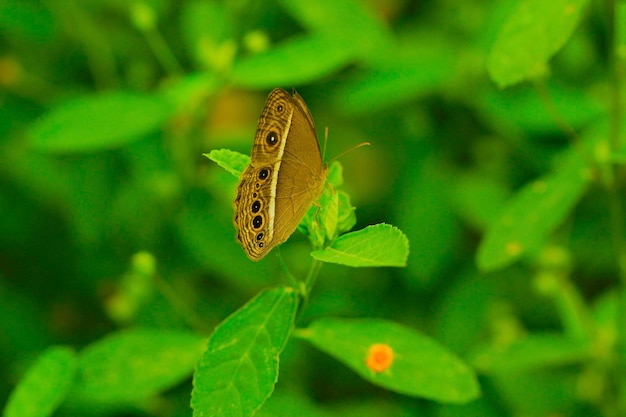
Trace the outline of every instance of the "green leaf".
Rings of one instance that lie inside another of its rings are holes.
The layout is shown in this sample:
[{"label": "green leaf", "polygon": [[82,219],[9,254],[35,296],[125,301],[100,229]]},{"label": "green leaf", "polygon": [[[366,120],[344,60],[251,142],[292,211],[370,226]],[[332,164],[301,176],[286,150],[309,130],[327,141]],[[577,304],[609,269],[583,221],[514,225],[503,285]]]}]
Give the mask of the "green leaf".
[{"label": "green leaf", "polygon": [[351,206],[348,194],[343,191],[334,191],[330,188],[326,188],[318,200],[318,204],[312,206],[298,226],[298,230],[308,237],[313,248],[322,248],[327,244],[333,241],[337,236],[350,230],[356,223],[356,217],[354,207]]},{"label": "green leaf", "polygon": [[548,61],[556,52],[560,50],[573,33],[580,21],[589,0],[558,0],[547,2],[540,0],[521,0],[513,10],[504,24],[488,57],[487,68],[492,78],[500,88],[505,87],[543,74],[548,66]]},{"label": "green leaf", "polygon": [[339,208],[339,197],[337,193],[334,193],[329,190],[329,194],[324,204],[320,207],[319,214],[320,221],[328,240],[333,240],[336,236]]},{"label": "green leaf", "polygon": [[99,95],[81,97],[55,107],[32,124],[28,133],[33,149],[53,153],[78,153],[93,152],[116,148],[140,138],[144,135],[158,131],[168,120],[177,108],[172,103],[161,96],[142,95],[125,92],[113,92]]},{"label": "green leaf", "polygon": [[[441,402],[463,403],[479,397],[479,387],[475,374],[467,365],[432,339],[400,324],[383,320],[369,319],[336,319],[326,318],[312,323],[308,328],[294,334],[308,341],[318,348],[344,363],[365,379],[384,388],[407,395],[426,398]],[[393,358],[388,366],[375,370],[368,363],[373,345],[386,345],[390,350],[387,356]]]},{"label": "green leaf", "polygon": [[275,87],[279,85],[297,85],[307,83],[328,75],[342,68],[353,60],[353,51],[340,45],[331,38],[318,35],[312,35],[288,40],[267,51],[241,59],[235,62],[231,76],[233,83],[240,87],[262,89]]},{"label": "green leaf", "polygon": [[351,204],[349,195],[343,191],[337,191],[339,199],[339,209],[337,223],[337,235],[340,235],[350,230],[355,226],[356,222],[355,208]]},{"label": "green leaf", "polygon": [[154,395],[175,385],[190,376],[206,344],[206,338],[188,332],[153,329],[138,329],[113,334],[89,346],[80,354],[79,395],[89,400],[101,402],[133,403]]},{"label": "green leaf", "polygon": [[279,356],[287,341],[293,326],[297,305],[297,296],[292,288],[280,287],[264,291],[221,323],[215,330],[210,339],[208,347],[201,360],[194,376],[194,385],[191,404],[195,416],[247,417],[253,415],[272,393],[278,377]]},{"label": "green leaf", "polygon": [[339,161],[333,161],[328,168],[327,181],[331,186],[335,188],[339,187],[344,184],[343,173],[343,167]]},{"label": "green leaf", "polygon": [[536,249],[543,243],[548,234],[562,222],[582,196],[590,179],[583,160],[576,152],[572,151],[566,163],[561,166],[559,170],[529,184],[516,194],[504,209],[503,213],[489,228],[478,249],[476,262],[482,271],[489,271],[504,267],[512,263],[526,253]]},{"label": "green leaf", "polygon": [[334,263],[355,267],[381,267],[385,266],[398,267],[405,267],[409,251],[409,243],[407,237],[396,227],[386,224],[377,224],[358,231],[342,235],[333,242],[331,246],[311,253],[314,258],[325,262]]},{"label": "green leaf", "polygon": [[77,365],[76,355],[71,349],[64,347],[53,347],[46,350],[28,370],[22,379],[10,395],[3,414],[4,417],[43,417],[52,415],[64,399],[70,388],[73,381]]},{"label": "green leaf", "polygon": [[225,169],[230,173],[239,178],[250,162],[250,157],[246,155],[227,149],[222,149],[218,150],[213,150],[206,154],[202,154],[206,157],[215,162],[221,167]]},{"label": "green leaf", "polygon": [[534,334],[513,343],[505,349],[501,346],[485,346],[477,348],[471,355],[471,362],[479,373],[492,374],[498,373],[506,375],[513,373],[537,371],[552,367],[561,367],[567,365],[578,364],[588,360],[591,354],[589,345],[586,341],[570,339],[558,334]]},{"label": "green leaf", "polygon": [[315,217],[318,209],[317,207],[313,206],[307,213],[305,217],[298,226],[298,230],[308,237],[310,243],[312,248],[317,249],[323,248],[326,241],[326,235],[324,229],[320,225],[320,224]]}]

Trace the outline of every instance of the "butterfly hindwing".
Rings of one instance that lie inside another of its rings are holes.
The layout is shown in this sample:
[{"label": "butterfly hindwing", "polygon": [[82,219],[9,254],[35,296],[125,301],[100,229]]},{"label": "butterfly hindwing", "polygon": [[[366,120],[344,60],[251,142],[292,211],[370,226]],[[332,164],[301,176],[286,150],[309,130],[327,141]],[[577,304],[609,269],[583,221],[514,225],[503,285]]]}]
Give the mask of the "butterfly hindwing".
[{"label": "butterfly hindwing", "polygon": [[234,223],[237,229],[237,239],[250,259],[258,260],[265,256],[272,248],[288,239],[310,206],[319,196],[326,177],[326,169],[323,164],[312,117],[305,103],[297,93],[293,96],[281,89],[275,89],[270,93],[260,118],[253,146],[250,164],[242,174],[234,203],[235,207]]}]

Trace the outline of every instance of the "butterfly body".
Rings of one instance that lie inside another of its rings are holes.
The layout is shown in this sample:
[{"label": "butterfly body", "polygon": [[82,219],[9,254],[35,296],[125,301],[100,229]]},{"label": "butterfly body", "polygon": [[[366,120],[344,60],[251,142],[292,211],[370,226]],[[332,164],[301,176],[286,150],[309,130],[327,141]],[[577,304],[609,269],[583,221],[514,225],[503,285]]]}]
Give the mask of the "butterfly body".
[{"label": "butterfly body", "polygon": [[237,239],[250,259],[259,261],[274,247],[287,240],[309,208],[320,195],[327,176],[327,171],[322,159],[319,145],[312,117],[303,99],[295,91],[293,96],[283,89],[275,89],[269,95],[260,118],[252,150],[250,164],[242,174],[234,203],[235,209],[234,223],[237,230]]}]

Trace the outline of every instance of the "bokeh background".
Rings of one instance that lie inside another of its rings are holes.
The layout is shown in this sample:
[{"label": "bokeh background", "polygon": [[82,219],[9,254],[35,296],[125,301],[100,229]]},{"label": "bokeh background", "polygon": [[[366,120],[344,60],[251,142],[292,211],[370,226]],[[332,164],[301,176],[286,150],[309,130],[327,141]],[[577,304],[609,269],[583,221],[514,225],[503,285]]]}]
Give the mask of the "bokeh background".
[{"label": "bokeh background", "polygon": [[[407,268],[356,269],[325,264],[300,324],[323,316],[374,317],[394,320],[429,334],[480,370],[483,398],[465,406],[447,406],[394,394],[369,385],[340,364],[295,340],[284,353],[273,415],[382,416],[510,416],[610,415],[625,398],[602,356],[566,354],[550,342],[502,360],[499,367],[479,366],[478,353],[503,351],[508,346],[533,334],[559,335],[569,314],[602,315],[592,307],[617,288],[615,247],[610,235],[609,198],[600,186],[591,187],[574,212],[538,249],[513,265],[486,273],[478,270],[474,259],[483,235],[517,190],[552,169],[554,158],[572,147],[570,128],[578,132],[606,122],[613,89],[609,55],[612,17],[604,3],[586,8],[579,26],[542,72],[542,79],[498,90],[485,68],[489,51],[516,1],[386,0],[291,1],[217,0],[2,0],[0,8],[0,404],[4,402],[26,368],[43,349],[56,343],[80,348],[118,329],[130,327],[190,328],[209,334],[212,328],[263,288],[287,282],[275,255],[255,264],[247,259],[234,237],[232,200],[238,180],[201,155],[222,147],[249,154],[258,118],[268,92],[275,87],[296,88],[312,112],[322,144],[328,126],[327,160],[362,141],[372,144],[342,156],[346,189],[357,209],[357,229],[384,221],[400,228],[410,239],[411,251]],[[164,393],[149,406],[110,411],[111,415],[189,416],[190,380]],[[301,278],[310,263],[307,240],[297,233],[281,249],[288,265]],[[557,292],[567,289],[572,297],[546,296],[545,266],[560,271]],[[61,407],[57,415],[72,415]],[[562,307],[574,299],[575,308]]]}]

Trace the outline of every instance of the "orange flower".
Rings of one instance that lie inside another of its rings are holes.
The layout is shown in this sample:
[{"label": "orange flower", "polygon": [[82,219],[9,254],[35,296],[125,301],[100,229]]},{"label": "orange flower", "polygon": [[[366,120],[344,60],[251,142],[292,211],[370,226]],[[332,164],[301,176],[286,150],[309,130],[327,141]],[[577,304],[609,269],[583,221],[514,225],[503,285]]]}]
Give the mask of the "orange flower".
[{"label": "orange flower", "polygon": [[386,370],[393,364],[394,354],[392,348],[386,344],[374,344],[370,346],[368,356],[366,360],[366,366],[375,372],[381,372]]}]

